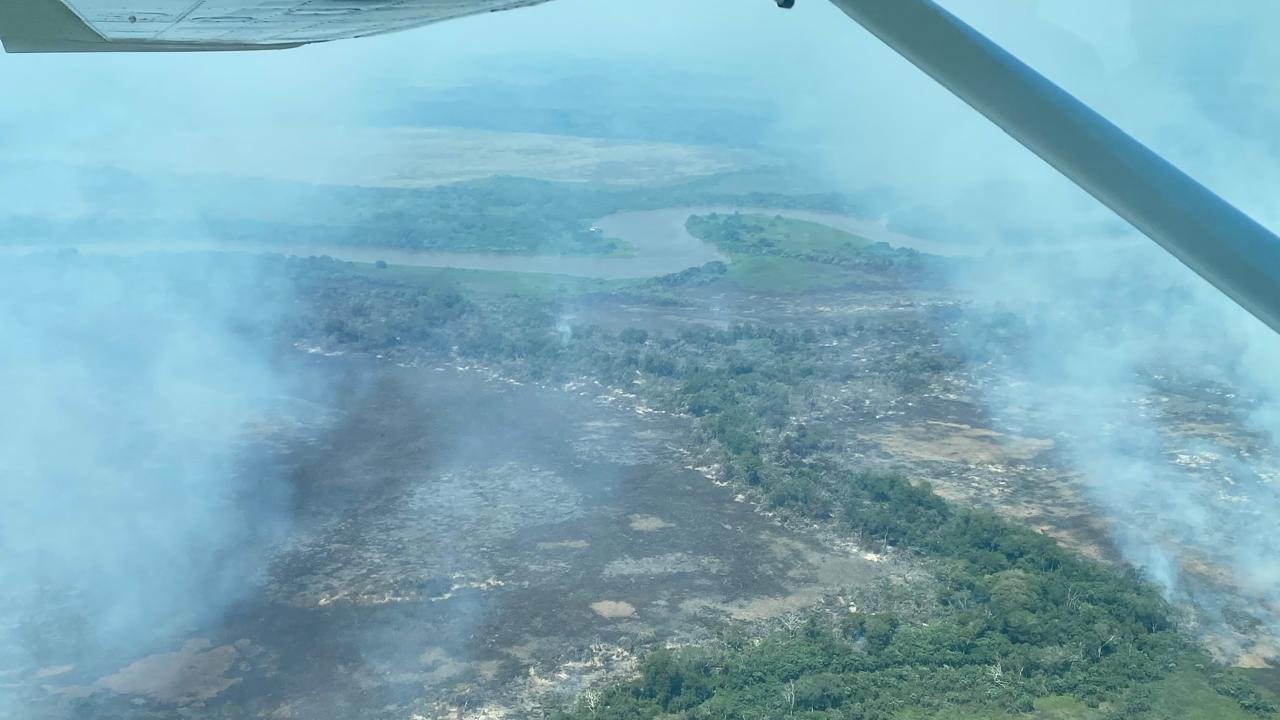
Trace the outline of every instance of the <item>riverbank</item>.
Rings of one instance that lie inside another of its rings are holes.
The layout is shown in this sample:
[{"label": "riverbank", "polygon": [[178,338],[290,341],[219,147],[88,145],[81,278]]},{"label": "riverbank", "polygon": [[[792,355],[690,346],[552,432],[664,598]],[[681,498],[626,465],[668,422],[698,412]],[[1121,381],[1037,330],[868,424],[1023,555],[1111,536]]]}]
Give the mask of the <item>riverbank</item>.
[{"label": "riverbank", "polygon": [[718,206],[693,206],[613,213],[598,220],[596,225],[606,237],[616,238],[635,250],[628,256],[544,255],[481,253],[426,252],[386,247],[343,245],[279,244],[264,242],[226,242],[195,240],[104,242],[64,245],[0,245],[0,254],[24,255],[43,251],[69,249],[86,254],[133,256],[160,253],[199,253],[218,252],[272,254],[301,257],[328,256],[338,260],[369,264],[381,262],[394,265],[490,271],[555,274],[601,280],[641,279],[677,273],[715,260],[724,261],[728,258],[714,246],[690,235],[685,225],[690,216],[713,213],[763,214],[821,223],[878,242],[943,255],[941,244],[894,233],[879,222],[842,214],[778,208]]}]

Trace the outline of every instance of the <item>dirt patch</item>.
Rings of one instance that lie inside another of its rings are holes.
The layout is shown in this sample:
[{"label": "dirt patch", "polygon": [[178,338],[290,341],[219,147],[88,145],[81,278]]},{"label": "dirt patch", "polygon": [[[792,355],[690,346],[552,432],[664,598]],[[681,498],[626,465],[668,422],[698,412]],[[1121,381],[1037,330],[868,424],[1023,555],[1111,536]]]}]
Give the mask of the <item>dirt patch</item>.
[{"label": "dirt patch", "polygon": [[898,427],[889,432],[875,436],[874,440],[895,456],[904,456],[926,461],[958,463],[969,465],[992,465],[1029,461],[1037,455],[1054,447],[1053,440],[1013,436],[965,424],[931,420],[917,425]]},{"label": "dirt patch", "polygon": [[120,694],[145,696],[166,703],[185,704],[210,700],[237,683],[240,679],[227,677],[240,653],[234,645],[212,647],[209,639],[190,639],[178,651],[153,655],[142,658],[99,680],[88,688],[78,686],[50,689],[74,697],[84,697],[100,689]]},{"label": "dirt patch", "polygon": [[674,527],[674,524],[667,522],[657,516],[638,514],[631,514],[629,526],[633,531],[648,532],[652,532],[668,528]]},{"label": "dirt patch", "polygon": [[564,541],[540,542],[536,544],[537,549],[542,550],[573,549],[585,549],[590,547],[590,542],[585,540],[566,540]]},{"label": "dirt patch", "polygon": [[634,617],[635,613],[635,609],[631,604],[621,601],[598,601],[591,604],[591,609],[598,615],[605,618],[613,619]]}]

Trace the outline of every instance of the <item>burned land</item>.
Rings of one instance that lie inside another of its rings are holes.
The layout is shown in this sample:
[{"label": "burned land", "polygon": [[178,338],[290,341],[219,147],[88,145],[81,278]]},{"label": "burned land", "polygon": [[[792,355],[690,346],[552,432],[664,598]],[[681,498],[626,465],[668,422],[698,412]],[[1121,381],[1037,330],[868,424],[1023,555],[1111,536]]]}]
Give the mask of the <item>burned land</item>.
[{"label": "burned land", "polygon": [[[1276,659],[1266,588],[1251,588],[1211,543],[1173,525],[1160,536],[1188,571],[1175,596],[1132,567],[1116,541],[1126,524],[1150,525],[1159,503],[1133,505],[1129,515],[1104,514],[1063,438],[1035,406],[993,405],[988,398],[1023,381],[1008,369],[1032,331],[953,286],[947,260],[778,217],[707,215],[690,220],[689,230],[724,251],[727,259],[652,280],[599,280],[355,264],[326,258],[257,260],[263,293],[290,298],[271,323],[237,329],[272,345],[286,374],[299,379],[254,427],[238,471],[280,485],[288,525],[261,542],[266,561],[250,592],[148,656],[77,664],[72,639],[36,646],[31,663],[0,675],[45,717],[159,718],[730,717],[1273,717],[1275,696],[1237,665],[1264,668]],[[1231,474],[1246,457],[1252,483],[1269,482],[1274,460],[1246,421],[1251,401],[1220,382],[1154,366],[1131,380],[1137,402],[1168,439],[1165,456],[1207,505],[1229,503]],[[1204,447],[1209,439],[1237,450],[1234,458]],[[105,262],[65,256],[23,262]]]}]

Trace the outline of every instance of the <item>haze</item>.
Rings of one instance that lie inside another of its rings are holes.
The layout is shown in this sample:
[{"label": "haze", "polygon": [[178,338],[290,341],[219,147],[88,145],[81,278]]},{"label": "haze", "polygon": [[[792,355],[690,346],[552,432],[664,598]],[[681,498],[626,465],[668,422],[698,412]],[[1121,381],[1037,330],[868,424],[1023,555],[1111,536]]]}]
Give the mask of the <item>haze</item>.
[{"label": "haze", "polygon": [[[1042,713],[1061,697],[1070,718],[1133,707],[1131,717],[1169,717],[1174,684],[1204,689],[1188,707],[1272,718],[1280,599],[1277,477],[1280,452],[1280,339],[823,1],[782,12],[767,0],[559,0],[545,5],[372,38],[267,53],[0,56],[0,380],[0,718],[125,717],[597,717],[606,710],[734,717],[795,711],[811,684],[845,678],[808,712],[854,708],[848,669],[773,676],[774,646],[836,657],[813,637],[834,635],[864,658],[966,617],[947,563],[978,562],[904,519],[876,525],[857,509],[888,492],[872,481],[933,488],[943,505],[894,485],[890,506],[954,521],[968,506],[1052,538],[1090,580],[1133,567],[1123,591],[1173,608],[1127,648],[1151,661],[1109,689],[1071,685],[1041,650],[1095,646],[1100,678],[1109,641],[1052,624],[1031,601],[1010,611],[996,590],[972,596],[1001,613],[1030,612],[1062,637],[1016,635],[995,668],[1036,656],[980,699],[931,675],[908,695],[960,697],[977,712]],[[1280,228],[1279,6],[1269,2],[946,1],[941,3],[1268,227]],[[768,703],[730,683],[663,699],[653,677],[733,663],[759,646]],[[864,717],[897,717],[879,680],[866,680]],[[974,576],[973,587],[992,588],[1027,570],[1028,563]],[[1043,602],[1066,608],[1046,578]]]}]

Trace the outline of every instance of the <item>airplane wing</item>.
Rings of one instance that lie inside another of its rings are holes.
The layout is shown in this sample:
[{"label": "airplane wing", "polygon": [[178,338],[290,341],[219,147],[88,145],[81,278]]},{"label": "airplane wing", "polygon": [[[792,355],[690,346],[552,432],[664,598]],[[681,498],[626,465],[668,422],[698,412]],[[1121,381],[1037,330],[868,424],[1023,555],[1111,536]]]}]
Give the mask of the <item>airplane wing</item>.
[{"label": "airplane wing", "polygon": [[1280,238],[1267,229],[931,0],[831,0],[843,12],[1108,207],[1272,329],[1280,333]]},{"label": "airplane wing", "polygon": [[9,53],[56,52],[182,51],[278,49],[313,43],[393,32],[465,16],[536,5],[548,0],[0,0],[0,41]]}]

